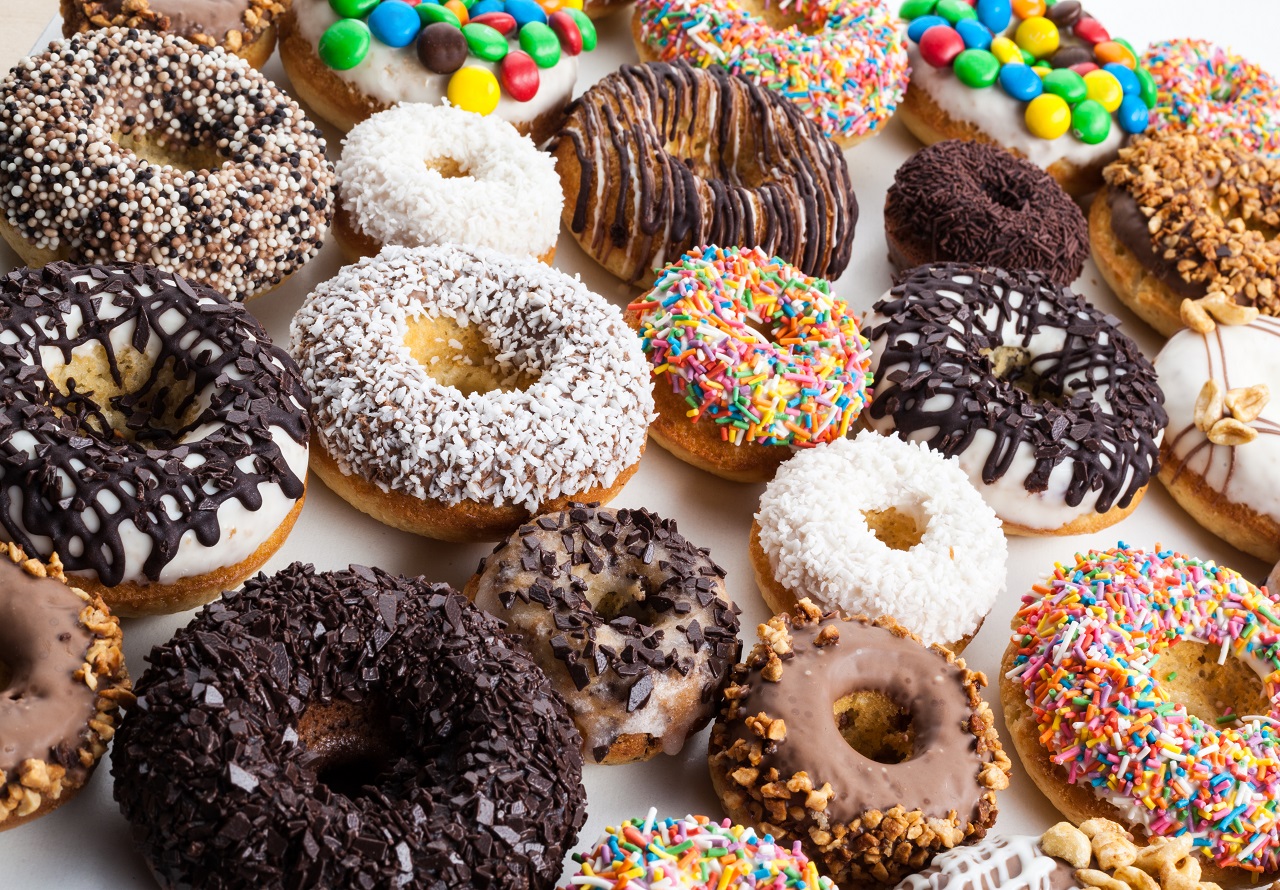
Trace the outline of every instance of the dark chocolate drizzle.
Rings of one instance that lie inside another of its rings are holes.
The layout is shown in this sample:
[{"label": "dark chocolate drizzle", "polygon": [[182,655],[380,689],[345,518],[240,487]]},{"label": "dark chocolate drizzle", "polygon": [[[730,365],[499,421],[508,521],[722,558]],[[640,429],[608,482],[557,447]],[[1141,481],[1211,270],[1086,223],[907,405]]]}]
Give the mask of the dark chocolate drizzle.
[{"label": "dark chocolate drizzle", "polygon": [[[1044,491],[1054,467],[1069,460],[1073,468],[1065,502],[1076,507],[1089,492],[1098,491],[1097,512],[1127,506],[1158,469],[1157,437],[1168,421],[1155,371],[1134,342],[1117,328],[1118,323],[1066,288],[1057,287],[1042,274],[960,264],[941,264],[911,269],[873,310],[887,319],[870,330],[871,341],[885,340],[875,372],[879,385],[869,409],[874,420],[889,417],[903,437],[930,430],[929,446],[951,457],[969,448],[978,430],[990,430],[997,441],[984,462],[982,478],[988,485],[1007,473],[1020,445],[1027,443],[1035,450],[1035,467],[1023,483],[1028,492]],[[1002,346],[1024,346],[1040,329],[1062,329],[1065,339],[1062,349],[1034,357],[1032,379],[1016,382],[996,377],[988,352]],[[1001,338],[999,326],[1012,320],[1019,336],[1011,343]],[[1029,298],[1015,310],[1005,296],[1013,289]],[[947,407],[925,408],[933,396],[951,396]],[[1095,397],[1095,392],[1111,404],[1109,411]],[[990,324],[980,316],[996,310]]]},{"label": "dark chocolate drizzle", "polygon": [[[836,279],[849,263],[858,210],[846,162],[839,149],[788,100],[718,67],[703,69],[679,62],[625,66],[597,83],[569,107],[567,120],[548,148],[553,152],[561,140],[571,140],[582,172],[570,226],[580,236],[587,228],[591,202],[605,176],[602,201],[613,203],[595,213],[603,222],[590,236],[590,252],[601,258],[615,250],[625,252],[635,238],[642,241],[623,277],[638,282],[663,262],[671,262],[697,244],[759,246],[813,276]],[[602,143],[607,163],[602,168],[595,162]],[[752,207],[752,198],[759,202],[759,219]]]},{"label": "dark chocolate drizzle", "polygon": [[[271,436],[270,427],[280,427],[300,445],[309,440],[308,398],[295,363],[246,310],[211,289],[145,265],[81,266],[58,262],[39,270],[18,269],[0,281],[0,336],[17,340],[0,346],[0,519],[6,536],[29,552],[47,558],[56,550],[69,573],[91,571],[108,587],[121,583],[126,561],[119,527],[128,520],[153,541],[142,571],[153,582],[177,555],[180,540],[188,530],[207,548],[222,536],[216,511],[232,498],[254,511],[262,505],[260,486],[276,484],[288,498],[301,498],[305,483],[292,472]],[[109,340],[112,329],[134,324],[131,346],[140,351],[158,339],[158,353],[147,380],[136,392],[109,398],[109,407],[125,416],[127,431],[115,431],[93,393],[69,378],[65,394],[50,379],[38,350],[53,347],[69,362],[76,347],[100,342],[107,353],[107,371],[119,385],[122,376]],[[183,323],[166,333],[159,320],[172,309],[181,314]],[[181,437],[209,423],[218,428],[197,440],[181,444]],[[165,389],[164,370],[186,385],[186,395]],[[118,315],[105,319],[98,314],[108,293]],[[113,494],[121,506],[112,513],[98,499]],[[82,319],[76,334],[69,333],[68,317]],[[182,462],[193,455],[204,459],[196,468]],[[204,394],[208,405],[186,417]],[[236,466],[245,457],[254,458],[251,470]],[[18,434],[35,438],[27,447]],[[92,513],[96,530],[85,519]]]},{"label": "dark chocolate drizzle", "polygon": [[[1208,293],[1209,281],[1189,281],[1180,274],[1177,267],[1180,257],[1166,260],[1157,247],[1148,227],[1148,217],[1143,214],[1136,199],[1123,187],[1114,186],[1106,190],[1108,204],[1111,214],[1111,229],[1117,240],[1130,251],[1140,265],[1179,296],[1184,298],[1199,299]],[[1195,224],[1188,220],[1179,237],[1194,241],[1191,231]]]},{"label": "dark chocolate drizzle", "polygon": [[[115,735],[114,792],[152,869],[165,886],[215,888],[396,887],[546,890],[554,886],[564,854],[586,818],[578,735],[545,676],[496,621],[444,585],[358,566],[326,574],[296,563],[273,576],[258,575],[240,591],[206,607],[168,643],[153,650],[137,689],[140,698]],[[388,745],[372,779],[354,796],[330,789],[317,768],[327,753],[307,745],[304,715],[336,705],[384,713]]]},{"label": "dark chocolate drizzle", "polygon": [[1088,228],[1083,213],[1052,177],[1037,166],[994,145],[969,140],[947,140],[922,149],[899,168],[887,195],[884,213],[887,237],[901,245],[908,267],[923,263],[961,261],[1010,269],[1040,270],[1060,285],[1069,285],[1078,278],[1089,253]]}]

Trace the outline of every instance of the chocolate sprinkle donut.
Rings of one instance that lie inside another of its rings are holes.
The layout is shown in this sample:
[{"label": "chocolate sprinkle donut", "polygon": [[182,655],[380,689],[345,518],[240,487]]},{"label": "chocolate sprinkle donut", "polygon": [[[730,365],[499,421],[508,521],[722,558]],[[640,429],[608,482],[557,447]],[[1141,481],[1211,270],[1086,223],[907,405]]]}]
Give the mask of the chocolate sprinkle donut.
[{"label": "chocolate sprinkle donut", "polygon": [[1077,279],[1089,254],[1088,227],[1080,209],[1054,178],[1034,164],[995,145],[969,140],[946,140],[927,147],[910,157],[897,171],[887,196],[884,214],[890,261],[900,270],[927,263],[956,261],[1043,272],[1052,280],[1065,287]]},{"label": "chocolate sprinkle donut", "polygon": [[500,625],[447,586],[358,566],[324,574],[297,562],[274,576],[257,575],[242,590],[206,607],[168,643],[152,651],[149,668],[137,684],[138,701],[115,735],[113,791],[145,857],[163,886],[212,888],[397,887],[547,890],[555,885],[563,856],[586,818],[578,735],[545,676]]}]

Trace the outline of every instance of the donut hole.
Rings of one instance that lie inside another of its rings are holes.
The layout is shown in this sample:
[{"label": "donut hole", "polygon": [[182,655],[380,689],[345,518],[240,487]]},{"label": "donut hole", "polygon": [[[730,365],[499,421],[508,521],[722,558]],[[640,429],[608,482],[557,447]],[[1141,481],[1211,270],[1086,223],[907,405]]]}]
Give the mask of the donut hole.
[{"label": "donut hole", "polygon": [[991,202],[1001,207],[1017,212],[1021,212],[1026,209],[1027,203],[1026,197],[1009,188],[1005,182],[982,181],[981,186],[982,191]]},{"label": "donut hole", "polygon": [[1210,645],[1190,640],[1183,640],[1163,651],[1152,673],[1167,694],[1170,701],[1182,703],[1188,712],[1210,725],[1230,726],[1233,721],[1226,719],[1229,715],[1252,716],[1269,714],[1272,707],[1258,674],[1245,660],[1229,655],[1222,664],[1218,663],[1221,652],[1221,645]]},{"label": "donut hole", "polygon": [[185,172],[204,172],[218,170],[231,159],[220,156],[216,150],[201,144],[177,144],[160,139],[154,132],[136,130],[114,133],[111,138],[120,148],[131,153],[142,161],[159,166],[169,166]]},{"label": "donut hole", "polygon": [[311,704],[298,720],[297,731],[300,741],[306,748],[308,765],[315,773],[317,781],[333,793],[354,799],[367,795],[367,789],[382,787],[389,765],[399,759],[400,751],[384,709],[367,702],[359,704],[342,701],[336,701],[326,704]]},{"label": "donut hole", "polygon": [[881,510],[864,510],[862,515],[868,527],[875,537],[889,548],[901,551],[910,550],[922,541],[927,525],[927,520],[922,524],[918,518],[919,506],[915,511],[892,506]]},{"label": "donut hole", "polygon": [[982,349],[980,353],[988,358],[994,376],[1035,399],[1060,406],[1064,405],[1067,400],[1062,393],[1052,391],[1043,381],[1041,377],[1032,366],[1033,358],[1031,352],[1023,347],[1010,345],[1002,345],[989,349]]},{"label": "donut hole", "polygon": [[909,710],[879,690],[861,690],[847,694],[836,701],[833,708],[837,728],[847,744],[863,756],[880,763],[895,764],[909,760],[914,755],[916,734],[913,716]]},{"label": "donut hole", "polygon": [[428,169],[433,170],[445,179],[470,178],[470,170],[464,163],[454,158],[445,156],[429,159],[425,162]]},{"label": "donut hole", "polygon": [[763,20],[771,28],[778,31],[784,31],[790,28],[796,28],[800,33],[810,36],[820,33],[825,27],[825,17],[820,18],[815,16],[816,10],[810,11],[811,3],[804,0],[797,0],[793,3],[777,2],[760,2],[760,0],[743,0],[740,6]]},{"label": "donut hole", "polygon": [[[643,578],[626,578],[626,587],[615,582],[598,590],[593,589],[588,593],[594,613],[607,624],[619,618],[633,619],[647,625],[653,625],[656,616],[653,611],[647,604],[649,589]],[[605,575],[595,576],[603,579]]]},{"label": "donut hole", "polygon": [[500,391],[505,392],[525,390],[539,379],[540,371],[500,361],[475,324],[462,327],[453,319],[446,316],[418,316],[408,322],[404,340],[412,357],[433,380],[444,386],[456,388],[465,396]]}]

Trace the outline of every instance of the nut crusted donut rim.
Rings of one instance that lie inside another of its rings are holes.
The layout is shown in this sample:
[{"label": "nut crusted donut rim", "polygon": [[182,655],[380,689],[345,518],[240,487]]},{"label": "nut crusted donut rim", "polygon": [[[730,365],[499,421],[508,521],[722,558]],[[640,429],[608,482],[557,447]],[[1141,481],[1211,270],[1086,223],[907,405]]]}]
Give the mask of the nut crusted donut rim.
[{"label": "nut crusted donut rim", "polygon": [[[238,0],[242,10],[238,17],[230,17],[235,0],[226,0],[218,15],[210,15],[205,22],[198,13],[190,19],[178,19],[152,5],[152,0],[61,0],[62,34],[66,37],[104,27],[124,27],[161,33],[172,32],[202,47],[218,46],[247,60],[256,68],[262,68],[275,48],[277,18],[285,12],[291,0]],[[158,5],[172,10],[196,3],[190,0],[158,0]]]},{"label": "nut crusted donut rim", "polygon": [[[53,42],[45,53],[23,59],[0,83],[0,203],[3,234],[19,254],[35,265],[61,258],[84,262],[147,262],[207,284],[235,299],[247,299],[275,287],[318,252],[331,218],[333,174],[321,135],[293,100],[243,60],[219,48],[205,49],[172,34],[108,28]],[[216,169],[187,170],[150,162],[114,140],[122,132],[150,144],[171,137],[161,148],[215,152],[223,163]]]},{"label": "nut crusted donut rim", "polygon": [[[640,459],[653,410],[648,363],[620,311],[573,278],[540,264],[480,249],[444,245],[418,248],[385,247],[378,256],[345,268],[308,297],[291,324],[291,348],[313,397],[313,417],[324,448],[344,474],[358,476],[382,489],[449,505],[471,502],[536,510],[540,504],[597,488],[607,488]],[[403,338],[411,319],[438,317],[477,327],[503,373],[537,370],[542,375],[525,389],[468,395],[435,381],[413,357]]]}]

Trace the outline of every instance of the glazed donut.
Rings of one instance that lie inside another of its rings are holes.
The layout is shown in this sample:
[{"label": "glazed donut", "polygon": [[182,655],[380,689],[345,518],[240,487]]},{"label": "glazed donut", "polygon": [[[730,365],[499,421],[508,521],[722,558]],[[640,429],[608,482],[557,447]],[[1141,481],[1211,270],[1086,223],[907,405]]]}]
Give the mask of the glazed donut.
[{"label": "glazed donut", "polygon": [[1128,42],[1112,38],[1100,21],[1083,12],[1078,0],[1059,0],[1047,5],[1041,0],[1013,5],[993,3],[965,11],[936,0],[908,0],[902,11],[908,25],[911,83],[899,114],[909,130],[926,145],[945,139],[966,139],[998,144],[1047,171],[1075,198],[1093,192],[1101,183],[1101,172],[1128,135],[1146,131],[1156,87]]},{"label": "glazed donut", "polygon": [[554,257],[563,199],[554,160],[506,122],[492,117],[482,117],[449,106],[403,103],[357,124],[345,137],[341,159],[336,166],[338,188],[333,235],[350,260],[376,255],[386,243],[413,247],[445,243],[476,245],[509,254],[533,256],[550,265]]},{"label": "glazed donut", "polygon": [[703,816],[658,819],[652,808],[646,818],[634,818],[618,826],[609,826],[589,852],[573,854],[578,867],[568,886],[588,886],[612,890],[655,887],[753,888],[757,890],[783,890],[799,886],[808,890],[837,890],[832,880],[820,874],[797,842],[789,849],[775,843],[769,836],[761,837],[752,828],[733,824],[729,818],[717,823]]},{"label": "glazed donut", "polygon": [[841,886],[894,886],[904,875],[922,869],[937,852],[982,838],[996,817],[996,791],[1007,788],[1011,764],[1001,747],[990,709],[977,692],[986,680],[939,646],[928,648],[890,619],[834,619],[803,599],[792,616],[781,615],[758,627],[760,640],[745,663],[736,667],[711,736],[709,757],[713,783],[728,816],[785,844],[798,843]]},{"label": "glazed donut", "polygon": [[338,12],[329,0],[294,0],[280,23],[280,58],[297,95],[323,119],[344,132],[374,114],[402,103],[450,104],[481,115],[495,114],[541,145],[555,131],[572,96],[581,52],[595,49],[598,37],[589,17],[568,4],[548,14],[536,0],[521,0],[508,11],[503,0],[478,0],[483,10],[468,10],[469,4],[411,4],[402,0],[387,0],[341,5],[360,14],[352,18]]},{"label": "glazed donut", "polygon": [[637,285],[652,281],[654,271],[692,248],[708,244],[761,248],[813,277],[838,278],[849,262],[858,210],[846,162],[837,147],[788,101],[720,68],[704,70],[683,63],[625,66],[595,84],[569,108],[568,117],[547,148],[556,156],[564,190],[563,222],[586,253],[619,278]]},{"label": "glazed donut", "polygon": [[1061,286],[1070,286],[1080,275],[1089,253],[1089,228],[1080,209],[1051,176],[1032,163],[988,143],[948,139],[922,149],[899,167],[886,197],[884,216],[890,262],[900,271],[936,262],[961,262],[1040,271]]},{"label": "glazed donut", "polygon": [[0,84],[0,234],[29,266],[38,266],[60,259],[82,262],[147,262],[241,300],[272,290],[318,252],[330,222],[333,173],[321,135],[292,100],[244,61],[216,48],[205,51],[180,37],[110,27],[52,43],[45,53],[22,60]]},{"label": "glazed donut", "polygon": [[271,577],[261,575],[201,611],[167,643],[154,649],[137,687],[138,699],[118,730],[113,755],[114,794],[158,883],[167,888],[440,886],[489,890],[550,890],[586,816],[578,734],[545,676],[495,621],[446,586],[363,567],[320,573],[297,562]]},{"label": "glazed donut", "polygon": [[[1090,214],[1090,238],[1096,265],[1118,298],[1161,334],[1170,336],[1187,324],[1205,332],[1214,326],[1211,317],[1232,324],[1261,313],[1280,316],[1280,237],[1270,233],[1280,226],[1280,160],[1264,160],[1223,141],[1213,142],[1194,134],[1170,132],[1137,140],[1122,149],[1118,160],[1105,169],[1106,186],[1095,197]],[[1202,301],[1199,307],[1184,304],[1187,300]]]},{"label": "glazed donut", "polygon": [[447,541],[495,540],[513,532],[534,513],[561,509],[572,500],[605,502],[613,497],[638,468],[652,411],[647,362],[620,312],[576,280],[532,260],[521,260],[482,250],[443,245],[419,248],[387,247],[376,257],[345,268],[309,296],[291,323],[291,349],[302,368],[318,433],[312,466],[329,487],[358,509],[394,527]]},{"label": "glazed donut", "polygon": [[1113,525],[1136,508],[1158,466],[1157,451],[1167,419],[1154,368],[1114,319],[1038,272],[1012,272],[963,264],[939,264],[910,270],[875,306],[865,322],[872,342],[873,369],[879,385],[865,415],[871,428],[927,443],[947,456],[955,456],[1011,535],[1079,534]]},{"label": "glazed donut", "polygon": [[771,258],[760,249],[702,247],[662,270],[652,290],[628,306],[628,320],[637,330],[653,371],[657,414],[649,435],[682,460],[721,477],[737,481],[767,481],[796,448],[813,447],[845,436],[866,403],[870,357],[856,317],[844,302],[833,297],[827,281],[811,278],[779,258]]},{"label": "glazed donut", "polygon": [[1169,430],[1160,448],[1160,480],[1192,517],[1232,545],[1270,563],[1280,561],[1280,492],[1275,469],[1280,463],[1280,406],[1271,401],[1272,386],[1280,392],[1280,320],[1263,316],[1249,325],[1221,327],[1204,334],[1185,329],[1169,340],[1154,362],[1169,410]]},{"label": "glazed donut", "polygon": [[673,755],[712,718],[715,703],[740,652],[737,611],[725,589],[723,569],[678,533],[675,523],[643,510],[615,510],[576,504],[563,512],[544,514],[524,525],[481,563],[465,592],[478,606],[503,620],[543,669],[566,702],[580,732],[584,756],[598,763],[624,763],[650,759],[661,752]]},{"label": "glazed donut", "polygon": [[256,68],[262,68],[275,50],[277,31],[276,21],[289,4],[289,0],[234,0],[210,3],[206,0],[60,0],[60,12],[64,37],[98,28],[119,27],[162,33],[173,33],[205,48],[217,46],[243,58]]},{"label": "glazed donut", "polygon": [[0,670],[0,795],[0,832],[34,820],[72,799],[88,781],[114,733],[120,705],[132,702],[131,686],[121,647],[122,637],[118,622],[101,599],[68,584],[56,555],[47,564],[29,558],[14,544],[0,544],[0,651],[5,655]]},{"label": "glazed donut", "polygon": [[1258,589],[1230,569],[1169,551],[1146,551],[1122,546],[1110,551],[1090,551],[1056,567],[1045,583],[1035,586],[1012,621],[1013,633],[1001,667],[1001,695],[1010,734],[1031,778],[1063,814],[1075,821],[1098,816],[1114,819],[1141,835],[1193,838],[1211,879],[1221,882],[1260,874],[1271,880],[1280,866],[1280,803],[1275,766],[1280,748],[1278,733],[1280,598]]},{"label": "glazed donut", "polygon": [[764,601],[775,613],[790,612],[801,599],[810,599],[820,608],[850,615],[889,615],[929,644],[938,643],[959,654],[973,637],[1005,587],[1006,542],[999,521],[954,458],[944,458],[924,445],[865,430],[854,439],[840,439],[823,448],[801,452],[785,464],[763,493],[751,530],[750,557]]},{"label": "glazed donut", "polygon": [[831,3],[806,0],[772,9],[768,0],[638,0],[632,22],[633,38],[641,61],[688,61],[702,68],[720,66],[788,99],[842,148],[848,148],[881,131],[903,98],[908,80],[906,43],[886,0],[835,0]]},{"label": "glazed donut", "polygon": [[309,441],[308,400],[296,366],[243,307],[205,287],[149,266],[79,266],[55,262],[41,270],[19,269],[0,279],[0,525],[6,538],[44,559],[58,552],[73,583],[101,596],[120,615],[170,614],[205,602],[250,576],[283,544],[303,506]]},{"label": "glazed donut", "polygon": [[1247,153],[1275,158],[1280,157],[1280,83],[1268,72],[1228,49],[1203,40],[1177,39],[1151,44],[1143,55],[1142,64],[1150,72],[1156,87],[1153,121],[1155,129],[1171,128],[1191,131],[1209,140],[1229,139]]}]

